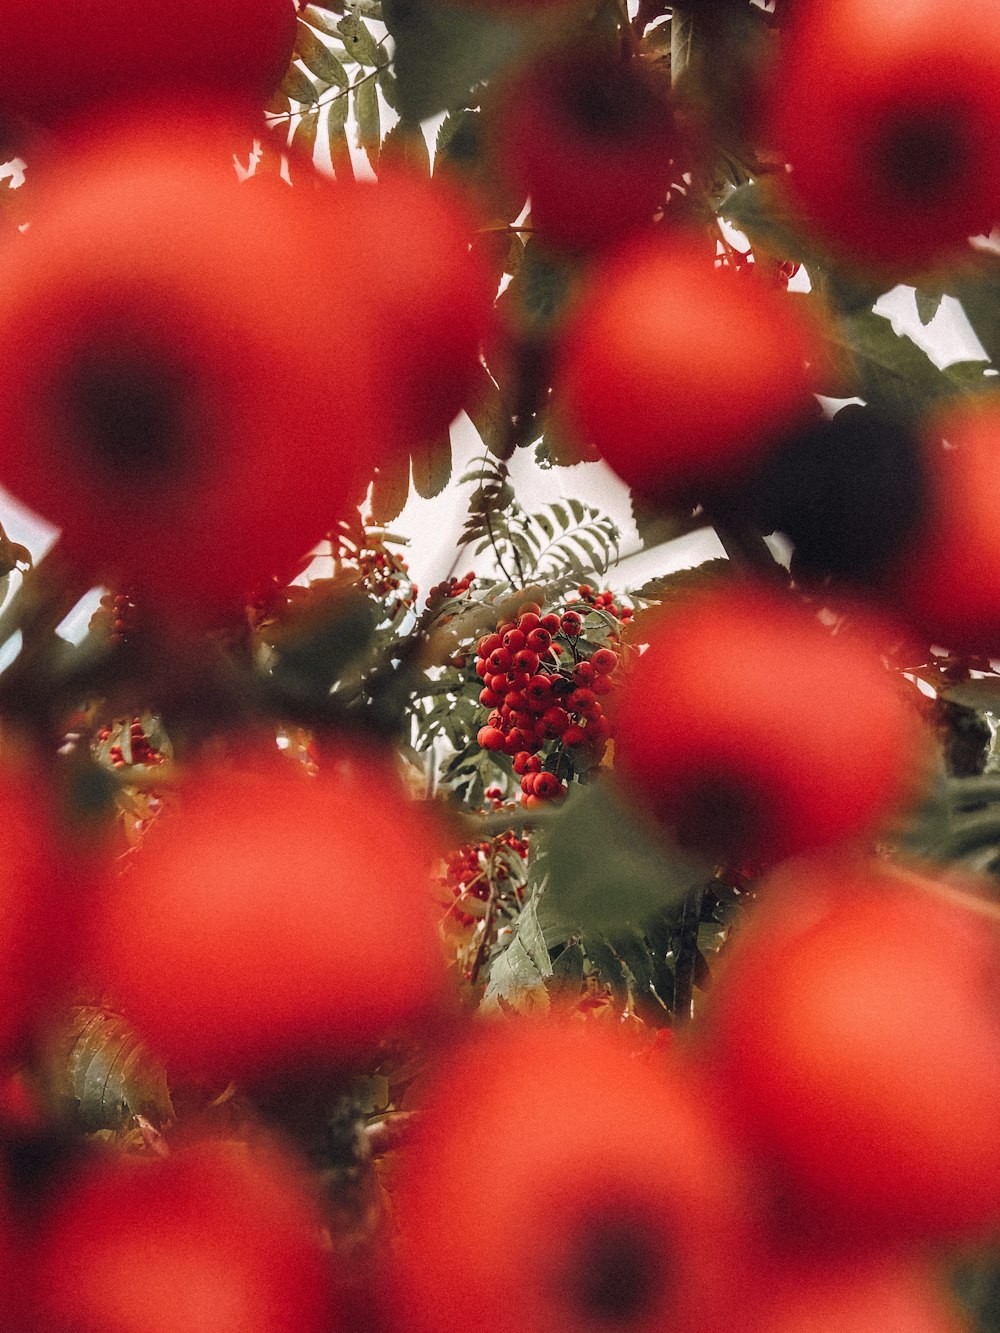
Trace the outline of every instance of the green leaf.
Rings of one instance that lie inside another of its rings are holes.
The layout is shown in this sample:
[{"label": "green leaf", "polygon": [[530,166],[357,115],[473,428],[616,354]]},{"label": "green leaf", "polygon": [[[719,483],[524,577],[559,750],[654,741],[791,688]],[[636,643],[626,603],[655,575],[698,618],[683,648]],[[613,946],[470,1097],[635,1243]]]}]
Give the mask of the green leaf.
[{"label": "green leaf", "polygon": [[290,146],[293,151],[301,153],[303,157],[311,158],[314,153],[319,120],[319,112],[315,109],[303,115],[296,126]]},{"label": "green leaf", "polygon": [[340,98],[330,104],[328,114],[328,130],[331,164],[338,181],[352,180],[354,173],[353,163],[345,125],[347,102],[347,98]]},{"label": "green leaf", "polygon": [[303,105],[310,105],[318,99],[319,92],[313,83],[299,67],[294,63],[289,66],[281,85],[281,93],[292,100]]},{"label": "green leaf", "polygon": [[694,594],[726,585],[740,578],[740,573],[728,559],[720,557],[708,560],[695,567],[681,569],[649,580],[632,594],[635,598],[645,601],[667,603],[683,600]]},{"label": "green leaf", "polygon": [[362,66],[379,67],[388,63],[388,55],[377,43],[361,19],[354,15],[347,15],[337,23],[337,31],[342,39],[349,58]]},{"label": "green leaf", "polygon": [[302,62],[310,73],[327,87],[334,86],[346,88],[350,85],[347,73],[335,52],[308,27],[299,23],[295,54]]},{"label": "green leaf", "polygon": [[514,451],[511,439],[511,419],[495,381],[484,369],[478,378],[470,399],[465,408],[486,449],[498,459],[505,461],[511,457]]},{"label": "green leaf", "polygon": [[933,320],[940,308],[943,297],[941,292],[931,293],[916,289],[914,294],[917,312],[921,325],[926,326]]},{"label": "green leaf", "polygon": [[996,366],[1000,368],[1000,256],[982,254],[977,257],[974,267],[955,282],[954,293],[960,302],[968,320],[988,356]]},{"label": "green leaf", "polygon": [[566,946],[559,954],[552,964],[551,975],[546,979],[550,998],[573,998],[578,995],[583,984],[585,956],[582,944],[577,940]]},{"label": "green leaf", "polygon": [[382,66],[379,71],[376,81],[386,103],[393,111],[398,111],[398,92],[397,83],[394,75],[388,66]]},{"label": "green leaf", "polygon": [[409,458],[405,452],[399,452],[378,467],[374,480],[371,499],[372,518],[376,524],[385,525],[399,516],[406,504],[409,494],[410,472]]},{"label": "green leaf", "polygon": [[394,66],[398,83],[400,113],[408,119],[419,121],[461,103],[475,86],[495,73],[516,53],[521,41],[517,26],[480,9],[438,4],[433,0],[384,0],[383,19],[394,44]]},{"label": "green leaf", "polygon": [[517,937],[534,964],[543,977],[551,976],[552,966],[548,951],[538,919],[534,902],[529,902],[522,910],[518,917],[517,928]]},{"label": "green leaf", "polygon": [[545,978],[518,936],[515,936],[508,947],[494,960],[490,968],[489,981],[480,1005],[482,1012],[496,1012],[508,1007],[523,1013],[546,1011],[549,1007],[549,996],[545,986]]},{"label": "green leaf", "polygon": [[854,366],[856,394],[872,405],[905,416],[923,412],[936,401],[964,387],[962,381],[943,373],[909,336],[896,334],[889,319],[870,311],[858,311],[840,317],[829,329],[828,336],[843,365]]},{"label": "green leaf", "polygon": [[380,112],[375,82],[369,77],[355,85],[355,114],[358,130],[358,144],[366,153],[373,168],[377,170],[380,144]]},{"label": "green leaf", "polygon": [[73,1117],[82,1129],[92,1132],[104,1129],[120,1129],[132,1115],[141,1114],[158,1126],[172,1120],[174,1114],[164,1068],[148,1049],[124,1017],[102,1007],[79,1006],[71,1009],[56,1034],[57,1082],[58,1093],[71,1108]]},{"label": "green leaf", "polygon": [[433,499],[443,491],[451,478],[452,470],[452,452],[450,436],[446,430],[442,437],[424,444],[412,446],[411,453],[413,483],[418,495],[425,499]]},{"label": "green leaf", "polygon": [[390,128],[382,142],[380,158],[380,175],[384,177],[398,169],[409,176],[429,177],[431,170],[430,157],[426,139],[420,126],[400,120]]},{"label": "green leaf", "polygon": [[546,908],[567,924],[583,928],[607,929],[637,923],[656,909],[681,899],[692,885],[710,876],[712,867],[658,839],[607,783],[594,783],[569,797],[548,833],[549,884],[546,893]]}]

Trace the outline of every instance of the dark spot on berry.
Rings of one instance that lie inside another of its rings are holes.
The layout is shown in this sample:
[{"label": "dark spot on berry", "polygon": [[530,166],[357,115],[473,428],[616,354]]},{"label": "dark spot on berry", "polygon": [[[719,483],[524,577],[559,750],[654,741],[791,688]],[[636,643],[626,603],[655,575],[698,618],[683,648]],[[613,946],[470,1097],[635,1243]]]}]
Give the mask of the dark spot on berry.
[{"label": "dark spot on berry", "polygon": [[566,1296],[585,1324],[598,1328],[626,1328],[649,1317],[662,1301],[668,1275],[662,1237],[648,1219],[639,1214],[625,1212],[622,1216],[596,1216],[586,1218],[577,1229],[565,1278],[567,1289]]},{"label": "dark spot on berry", "polygon": [[122,342],[86,349],[75,356],[56,382],[54,399],[61,427],[80,445],[89,460],[112,479],[126,482],[155,481],[184,470],[189,464],[192,390],[180,368],[166,359],[161,351]]},{"label": "dark spot on berry", "polygon": [[970,166],[971,147],[968,141],[967,116],[962,108],[915,110],[889,121],[872,145],[867,166],[877,180],[885,180],[890,187],[915,207],[944,199],[960,188]]},{"label": "dark spot on berry", "polygon": [[731,863],[737,862],[762,841],[767,842],[770,828],[768,812],[757,795],[746,783],[727,773],[705,773],[689,782],[675,806],[674,833],[679,846]]},{"label": "dark spot on berry", "polygon": [[642,134],[649,126],[670,112],[633,65],[608,58],[593,58],[575,63],[564,72],[560,90],[562,103],[573,125],[583,136],[610,144]]}]

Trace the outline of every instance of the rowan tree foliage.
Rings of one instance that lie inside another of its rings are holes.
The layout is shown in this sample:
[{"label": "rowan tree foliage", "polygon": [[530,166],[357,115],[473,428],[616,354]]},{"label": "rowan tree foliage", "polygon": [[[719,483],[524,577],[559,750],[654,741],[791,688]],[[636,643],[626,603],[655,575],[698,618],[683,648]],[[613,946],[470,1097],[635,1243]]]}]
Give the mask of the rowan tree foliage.
[{"label": "rowan tree foliage", "polygon": [[[1000,213],[1000,12],[987,0],[945,14],[930,0],[373,0],[117,3],[85,16],[0,0],[0,117],[8,181],[0,180],[0,485],[61,530],[43,559],[0,533],[0,804],[0,1325],[30,1333],[662,1333],[941,1333],[1000,1329],[1000,785],[996,735],[1000,706],[1000,259],[990,232]],[[447,491],[465,502],[448,575],[420,590],[395,525],[412,493],[432,502]],[[961,312],[984,354],[943,368],[884,314],[880,299],[901,286],[921,325]],[[631,490],[630,532],[575,494],[579,467],[602,459]],[[725,555],[676,571],[675,539],[712,528]],[[561,499],[537,506],[519,481],[533,467],[561,478]],[[91,589],[101,598],[82,639],[58,630]],[[641,551],[663,571],[634,587],[626,558]]]}]

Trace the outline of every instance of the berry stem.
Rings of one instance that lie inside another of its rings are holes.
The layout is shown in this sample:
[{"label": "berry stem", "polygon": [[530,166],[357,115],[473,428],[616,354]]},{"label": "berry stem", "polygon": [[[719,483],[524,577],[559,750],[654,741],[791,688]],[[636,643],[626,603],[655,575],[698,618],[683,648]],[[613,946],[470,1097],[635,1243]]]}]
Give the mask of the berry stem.
[{"label": "berry stem", "polygon": [[693,992],[698,950],[698,930],[700,924],[705,885],[697,885],[688,891],[683,901],[680,925],[675,951],[674,990],[672,1010],[675,1026],[680,1026],[689,1022],[693,1014]]}]

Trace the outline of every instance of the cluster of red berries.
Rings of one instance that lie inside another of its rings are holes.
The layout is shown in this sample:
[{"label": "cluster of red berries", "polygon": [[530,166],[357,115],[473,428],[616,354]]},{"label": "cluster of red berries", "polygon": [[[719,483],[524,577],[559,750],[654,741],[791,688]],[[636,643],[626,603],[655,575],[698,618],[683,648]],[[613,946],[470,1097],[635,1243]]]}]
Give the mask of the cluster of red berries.
[{"label": "cluster of red berries", "polygon": [[439,607],[448,601],[460,597],[469,590],[476,577],[475,572],[471,570],[461,578],[452,577],[432,586],[425,601],[426,608]]},{"label": "cluster of red berries", "polygon": [[[467,844],[449,853],[445,859],[445,869],[438,882],[448,890],[453,901],[449,905],[449,913],[463,925],[470,926],[484,916],[492,892],[508,893],[519,905],[523,898],[524,880],[517,864],[527,862],[529,843],[510,829],[492,838]],[[500,809],[504,803],[499,788],[490,788],[486,794],[494,809]]]},{"label": "cluster of red berries", "polygon": [[[566,761],[566,750],[587,745],[598,758],[612,729],[599,698],[612,689],[611,675],[620,662],[615,650],[602,646],[586,657],[582,650],[583,617],[573,609],[543,615],[538,603],[526,603],[519,609],[517,620],[501,623],[496,632],[482,637],[477,644],[476,673],[484,681],[479,703],[492,710],[476,738],[483,749],[513,756],[514,772],[521,777],[522,804],[530,808],[563,797],[567,789],[561,773],[572,774],[572,764]],[[554,742],[544,760],[540,753],[550,742]]]},{"label": "cluster of red berries", "polygon": [[357,563],[360,578],[370,592],[379,598],[388,598],[393,594],[397,595],[395,600],[404,605],[413,606],[417,603],[418,585],[411,583],[408,567],[404,559],[386,548],[379,547],[375,549],[363,549],[358,552]]},{"label": "cluster of red berries", "polygon": [[137,607],[132,595],[126,592],[105,594],[101,597],[99,606],[92,617],[89,625],[90,631],[103,631],[109,633],[112,644],[124,643],[137,629]]},{"label": "cluster of red berries", "polygon": [[[164,762],[164,755],[153,746],[146,735],[140,719],[136,718],[130,723],[128,740],[130,756],[126,757],[124,744],[120,743],[111,745],[108,751],[108,757],[112,766],[118,768],[133,764],[158,765]],[[111,728],[105,727],[98,730],[97,741],[103,745],[111,739],[113,732]]]},{"label": "cluster of red berries", "polygon": [[[634,612],[632,607],[625,605],[619,605],[615,600],[614,594],[609,591],[598,592],[588,584],[580,584],[577,590],[577,597],[589,606],[607,613],[615,619],[624,622],[632,618]],[[571,602],[575,600],[571,596],[567,601]]]}]

